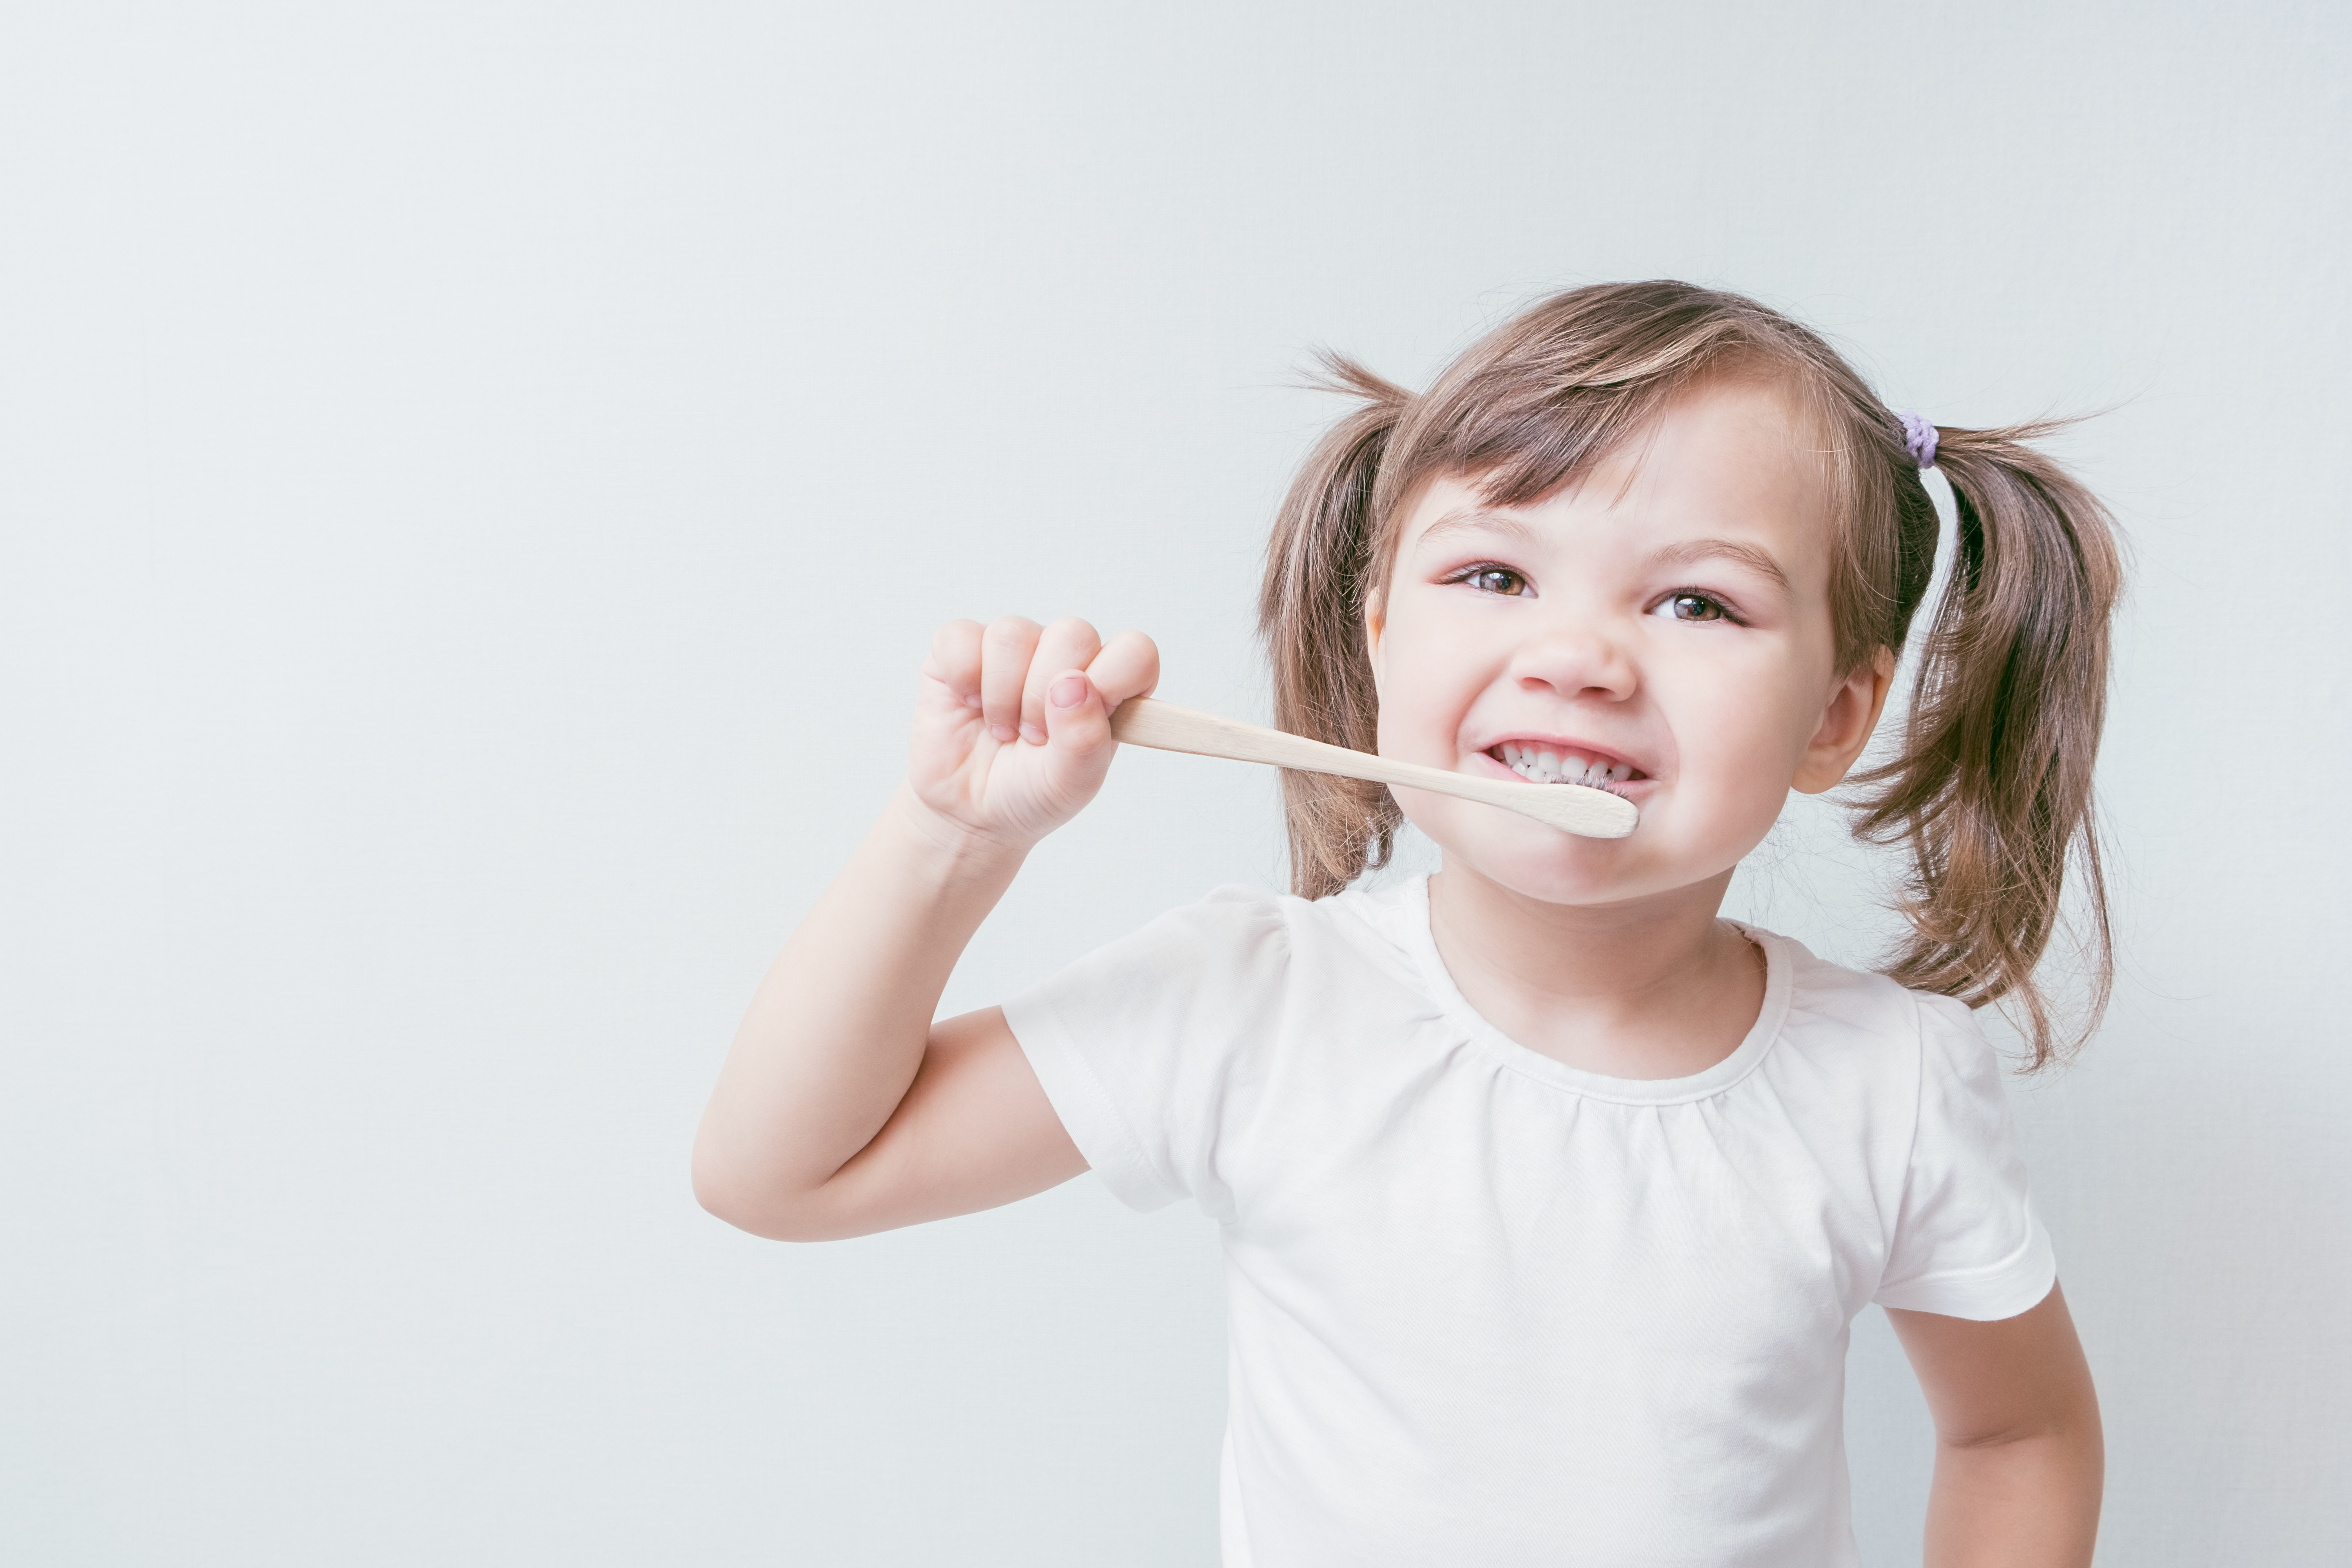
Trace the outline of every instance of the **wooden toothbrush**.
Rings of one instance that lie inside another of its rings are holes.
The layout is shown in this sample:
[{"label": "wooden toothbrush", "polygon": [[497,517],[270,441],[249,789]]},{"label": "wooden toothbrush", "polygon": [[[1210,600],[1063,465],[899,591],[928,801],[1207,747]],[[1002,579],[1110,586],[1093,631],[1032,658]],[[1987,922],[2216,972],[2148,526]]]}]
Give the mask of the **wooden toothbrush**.
[{"label": "wooden toothbrush", "polygon": [[1485,779],[1386,758],[1216,716],[1151,699],[1135,698],[1120,705],[1110,720],[1113,735],[1123,743],[1320,773],[1444,794],[1517,812],[1557,828],[1590,838],[1620,838],[1631,834],[1639,817],[1633,804],[1608,791],[1582,785]]}]

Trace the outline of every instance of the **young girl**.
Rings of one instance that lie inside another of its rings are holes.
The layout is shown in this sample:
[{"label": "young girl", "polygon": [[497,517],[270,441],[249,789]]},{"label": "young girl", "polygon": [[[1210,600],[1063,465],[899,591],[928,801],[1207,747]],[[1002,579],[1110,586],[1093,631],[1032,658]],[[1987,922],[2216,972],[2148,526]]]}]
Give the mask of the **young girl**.
[{"label": "young girl", "polygon": [[[1361,405],[1313,455],[1277,521],[1261,605],[1281,728],[1478,776],[1597,784],[1639,807],[1630,837],[1588,840],[1478,804],[1313,775],[1286,777],[1295,897],[1227,887],[1100,951],[1003,1007],[932,1021],[950,969],[1033,845],[1093,797],[1111,760],[1110,711],[1156,682],[1153,645],[1072,620],[945,626],[925,667],[908,781],[762,984],[722,1073],[694,1154],[700,1200],[735,1226],[779,1239],[844,1237],[1007,1203],[1089,1169],[1139,1209],[1189,1196],[1222,1225],[1228,1261],[1231,1389],[1221,1504],[1227,1564],[1802,1565],[1853,1563],[1840,1417],[1849,1322],[1870,1301],[1890,1310],[1940,1435],[1927,1533],[1931,1565],[2088,1563],[2103,1462],[2096,1404],[2015,1149],[1995,1060],[1969,1008],[2012,1000],[2040,1066],[2063,1044],[2033,976],[2076,858],[2102,973],[2106,949],[2088,813],[2117,557],[2099,505],[2012,430],[1942,429],[1887,411],[1819,337],[1748,300],[1669,282],[1580,289],[1541,302],[1476,345],[1420,396],[1340,364]],[[1717,919],[1727,881],[1787,799],[1844,782],[1870,738],[1934,563],[1937,522],[1920,472],[1933,463],[1958,497],[1957,560],[1927,634],[1899,756],[1860,775],[1862,833],[1907,848],[1909,938],[1885,976],[1834,968],[1785,938]],[[1440,873],[1376,893],[1351,888],[1409,819],[1444,851]]]}]

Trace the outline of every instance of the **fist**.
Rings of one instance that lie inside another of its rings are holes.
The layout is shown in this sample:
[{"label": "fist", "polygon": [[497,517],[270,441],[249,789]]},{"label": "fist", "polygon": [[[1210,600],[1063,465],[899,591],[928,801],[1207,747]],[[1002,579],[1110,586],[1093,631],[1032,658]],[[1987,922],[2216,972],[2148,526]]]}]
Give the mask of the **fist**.
[{"label": "fist", "polygon": [[925,805],[965,831],[1025,848],[1074,816],[1098,791],[1117,746],[1109,731],[1110,711],[1130,698],[1150,693],[1156,685],[1159,660],[1155,644],[1141,633],[1125,632],[1105,644],[1090,624],[1072,616],[1043,627],[1023,617],[1003,617],[985,626],[963,619],[940,628],[926,661],[914,725],[909,786]]}]

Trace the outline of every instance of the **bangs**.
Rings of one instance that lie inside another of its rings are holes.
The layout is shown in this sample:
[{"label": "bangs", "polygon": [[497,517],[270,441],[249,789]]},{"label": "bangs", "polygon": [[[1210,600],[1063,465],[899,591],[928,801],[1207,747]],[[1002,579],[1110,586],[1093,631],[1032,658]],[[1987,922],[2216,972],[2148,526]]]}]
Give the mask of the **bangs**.
[{"label": "bangs", "polygon": [[1833,529],[1843,536],[1853,508],[1850,437],[1838,415],[1838,398],[1804,342],[1791,342],[1789,322],[1724,309],[1719,296],[1697,295],[1674,285],[1680,294],[1675,308],[1647,315],[1613,298],[1605,311],[1573,295],[1490,336],[1454,365],[1408,411],[1391,444],[1370,497],[1371,580],[1383,583],[1407,497],[1426,479],[1444,474],[1474,480],[1488,504],[1518,507],[1549,497],[1648,429],[1666,405],[1702,382],[1748,381],[1779,395],[1814,440]]}]

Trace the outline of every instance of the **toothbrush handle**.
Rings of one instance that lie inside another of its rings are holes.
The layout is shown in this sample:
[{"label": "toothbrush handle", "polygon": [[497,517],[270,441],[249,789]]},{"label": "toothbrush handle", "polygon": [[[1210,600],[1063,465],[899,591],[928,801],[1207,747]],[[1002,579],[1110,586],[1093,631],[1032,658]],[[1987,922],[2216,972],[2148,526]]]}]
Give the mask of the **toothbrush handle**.
[{"label": "toothbrush handle", "polygon": [[1159,749],[1328,773],[1443,794],[1517,812],[1567,832],[1595,838],[1622,838],[1634,830],[1639,816],[1630,802],[1599,789],[1475,777],[1339,747],[1149,699],[1133,698],[1112,714],[1111,730],[1118,741]]},{"label": "toothbrush handle", "polygon": [[1122,704],[1112,715],[1111,729],[1118,742],[1161,750],[1266,764],[1428,790],[1491,803],[1493,792],[1486,783],[1436,768],[1397,761],[1145,698],[1134,698]]}]

